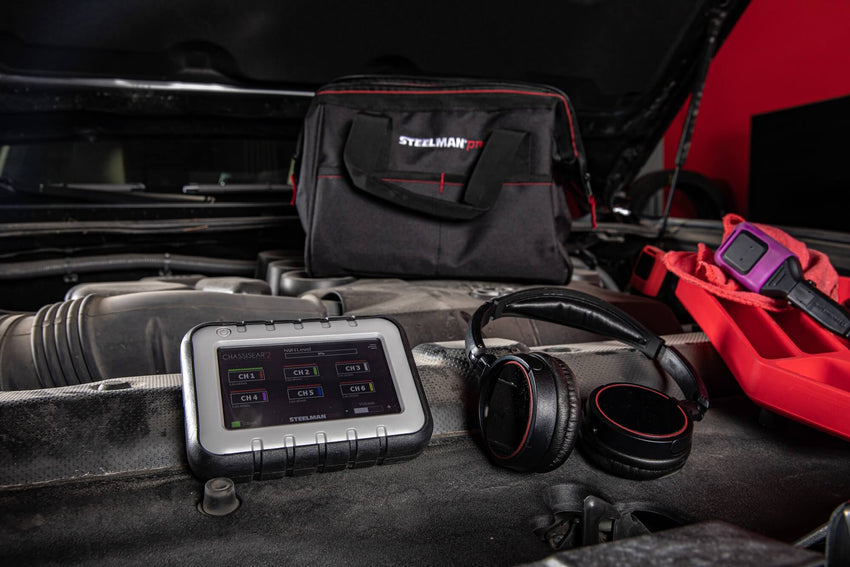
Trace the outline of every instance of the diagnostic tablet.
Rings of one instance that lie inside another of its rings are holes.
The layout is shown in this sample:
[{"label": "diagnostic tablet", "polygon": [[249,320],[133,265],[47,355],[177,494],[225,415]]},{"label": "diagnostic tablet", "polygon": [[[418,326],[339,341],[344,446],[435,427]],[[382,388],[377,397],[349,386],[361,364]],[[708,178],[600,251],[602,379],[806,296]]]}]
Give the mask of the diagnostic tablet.
[{"label": "diagnostic tablet", "polygon": [[416,457],[431,438],[432,420],[403,329],[392,319],[381,317],[351,317],[310,320],[203,324],[186,333],[181,346],[181,358],[188,461],[194,473],[204,479],[223,475],[238,480],[260,479],[389,463]]}]

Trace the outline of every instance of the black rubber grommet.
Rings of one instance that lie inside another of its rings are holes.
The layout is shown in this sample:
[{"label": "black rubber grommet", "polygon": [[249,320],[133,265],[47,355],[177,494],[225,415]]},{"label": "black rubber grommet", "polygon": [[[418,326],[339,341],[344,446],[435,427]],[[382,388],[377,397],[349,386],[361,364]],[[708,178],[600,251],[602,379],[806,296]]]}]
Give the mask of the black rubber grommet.
[{"label": "black rubber grommet", "polygon": [[213,516],[225,516],[233,512],[240,506],[240,502],[236,494],[234,481],[229,478],[223,477],[218,477],[209,480],[205,483],[203,500],[199,505],[199,510],[206,515]]}]

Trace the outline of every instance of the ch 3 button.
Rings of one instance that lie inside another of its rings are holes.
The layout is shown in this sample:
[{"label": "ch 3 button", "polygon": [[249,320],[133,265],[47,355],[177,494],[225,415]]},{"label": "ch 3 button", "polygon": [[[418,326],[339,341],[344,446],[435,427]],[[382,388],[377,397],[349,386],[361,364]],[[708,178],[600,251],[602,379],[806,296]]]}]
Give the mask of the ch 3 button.
[{"label": "ch 3 button", "polygon": [[369,365],[367,361],[363,360],[355,361],[336,362],[336,369],[337,375],[342,376],[369,372]]}]

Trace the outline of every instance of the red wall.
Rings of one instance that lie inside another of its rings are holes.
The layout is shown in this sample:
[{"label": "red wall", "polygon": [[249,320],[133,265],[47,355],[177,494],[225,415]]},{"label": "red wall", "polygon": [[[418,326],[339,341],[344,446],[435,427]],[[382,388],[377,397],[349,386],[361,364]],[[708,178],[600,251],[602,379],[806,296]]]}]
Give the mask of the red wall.
[{"label": "red wall", "polygon": [[[735,193],[730,204],[736,211],[746,215],[748,178],[750,119],[752,115],[843,96],[850,94],[850,0],[753,0],[715,57],[710,69],[688,159],[685,168],[728,183]],[[683,122],[684,108],[664,137],[664,162],[666,168],[672,168]]]}]

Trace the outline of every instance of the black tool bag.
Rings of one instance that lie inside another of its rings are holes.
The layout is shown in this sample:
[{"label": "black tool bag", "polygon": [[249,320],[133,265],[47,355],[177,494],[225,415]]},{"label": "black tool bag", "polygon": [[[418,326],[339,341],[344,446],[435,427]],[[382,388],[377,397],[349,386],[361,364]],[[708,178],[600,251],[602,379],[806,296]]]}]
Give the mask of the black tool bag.
[{"label": "black tool bag", "polygon": [[305,263],[310,276],[343,275],[520,280],[560,283],[569,281],[572,268],[563,246],[571,226],[564,186],[580,184],[592,202],[575,115],[565,94],[545,86],[450,79],[416,79],[392,77],[354,77],[335,81],[318,91],[305,119],[295,200],[306,235]]}]

